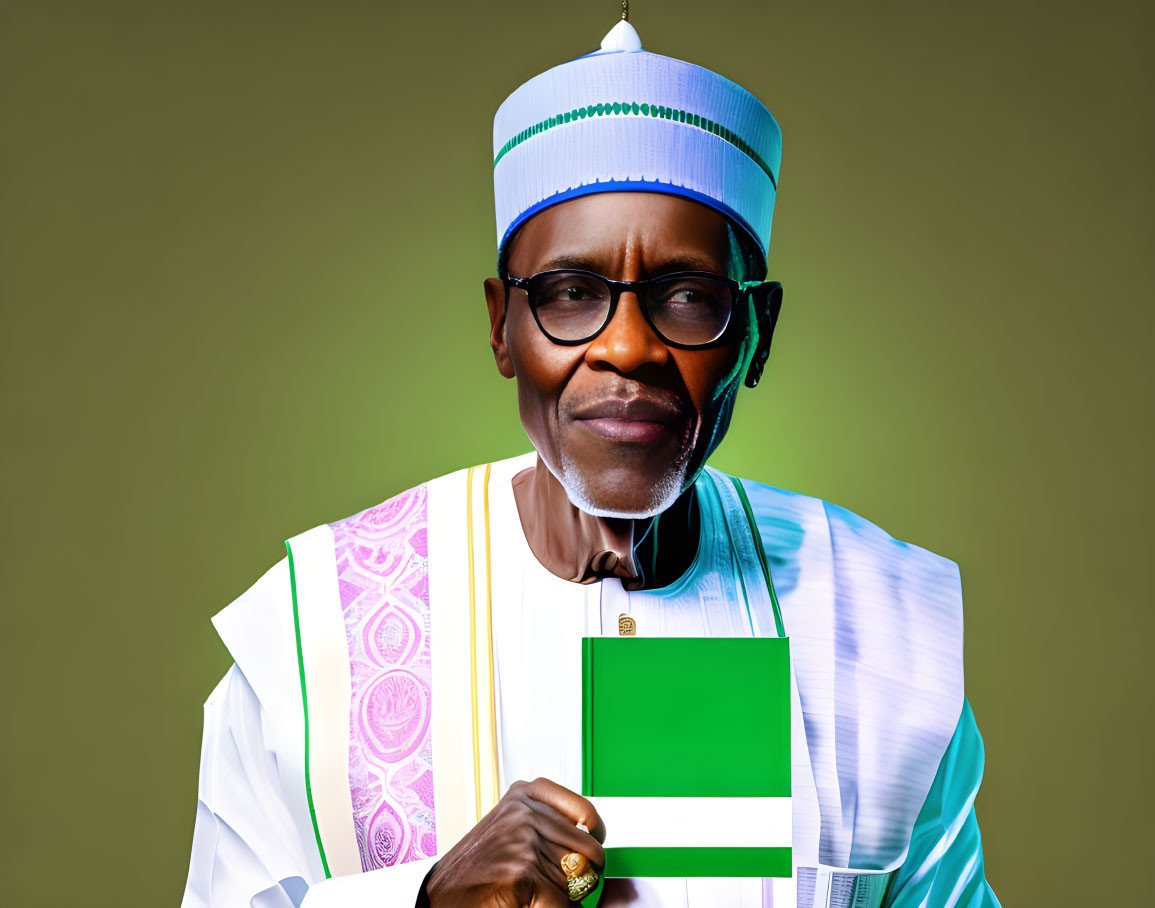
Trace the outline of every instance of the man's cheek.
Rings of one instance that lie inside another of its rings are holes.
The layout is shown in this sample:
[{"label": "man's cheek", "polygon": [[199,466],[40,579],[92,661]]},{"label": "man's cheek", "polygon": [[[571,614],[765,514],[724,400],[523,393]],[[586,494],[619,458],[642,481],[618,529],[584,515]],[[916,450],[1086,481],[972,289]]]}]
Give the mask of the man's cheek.
[{"label": "man's cheek", "polygon": [[541,394],[541,390],[531,382],[519,377],[518,390],[520,416],[524,427],[538,443],[547,442],[556,434],[555,417],[556,408],[550,398]]}]

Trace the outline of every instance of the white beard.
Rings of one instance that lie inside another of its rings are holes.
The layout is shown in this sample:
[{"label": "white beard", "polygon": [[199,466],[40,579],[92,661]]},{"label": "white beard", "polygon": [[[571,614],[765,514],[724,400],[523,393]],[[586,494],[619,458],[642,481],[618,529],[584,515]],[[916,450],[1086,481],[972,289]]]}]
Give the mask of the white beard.
[{"label": "white beard", "polygon": [[691,452],[687,451],[683,457],[650,488],[650,503],[639,511],[621,511],[602,508],[592,502],[588,484],[574,461],[563,450],[560,475],[555,471],[555,476],[564,488],[570,502],[576,507],[592,516],[631,519],[649,518],[665,511],[678,499],[685,490]]}]

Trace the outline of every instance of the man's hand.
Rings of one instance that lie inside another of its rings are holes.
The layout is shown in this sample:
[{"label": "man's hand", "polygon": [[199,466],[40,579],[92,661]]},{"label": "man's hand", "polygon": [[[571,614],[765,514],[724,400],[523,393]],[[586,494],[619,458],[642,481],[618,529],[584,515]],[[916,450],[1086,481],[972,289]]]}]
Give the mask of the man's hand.
[{"label": "man's hand", "polygon": [[[590,801],[548,779],[539,778],[531,782],[514,782],[496,806],[439,861],[429,878],[426,890],[432,908],[529,908],[569,908],[566,878],[559,861],[568,852],[582,853],[600,874],[604,866],[605,827]],[[579,830],[577,823],[591,831]]]}]

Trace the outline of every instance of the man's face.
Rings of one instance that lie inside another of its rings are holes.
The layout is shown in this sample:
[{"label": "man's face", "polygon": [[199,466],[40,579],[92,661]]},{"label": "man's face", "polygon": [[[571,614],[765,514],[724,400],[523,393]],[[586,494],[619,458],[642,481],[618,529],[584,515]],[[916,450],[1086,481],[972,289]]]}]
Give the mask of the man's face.
[{"label": "man's face", "polygon": [[[731,326],[720,344],[700,350],[668,347],[646,322],[635,293],[623,292],[612,320],[595,339],[577,346],[555,345],[537,326],[523,290],[511,289],[507,300],[502,282],[489,278],[485,286],[491,319],[491,342],[501,374],[517,378],[520,415],[526,431],[544,462],[565,486],[575,504],[589,512],[610,516],[644,516],[662,511],[674,501],[722,437],[735,395],[721,391],[732,380],[746,325],[745,313],[736,307]],[[527,220],[514,239],[508,262],[509,274],[525,278],[542,271],[571,268],[596,272],[612,279],[636,281],[671,272],[691,270],[727,274],[731,259],[730,236],[723,216],[703,205],[673,195],[621,191],[587,195],[552,206]]]}]

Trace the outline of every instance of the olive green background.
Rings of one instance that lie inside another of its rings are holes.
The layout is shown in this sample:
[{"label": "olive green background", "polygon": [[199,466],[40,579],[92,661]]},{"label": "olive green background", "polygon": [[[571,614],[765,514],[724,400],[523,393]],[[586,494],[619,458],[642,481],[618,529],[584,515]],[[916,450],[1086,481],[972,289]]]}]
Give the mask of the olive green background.
[{"label": "olive green background", "polygon": [[[613,2],[447,3],[3,3],[0,7],[0,331],[3,777],[2,902],[23,905],[175,905],[184,885],[195,806],[202,703],[230,661],[207,620],[283,555],[283,539],[456,468],[525,451],[513,389],[492,367],[480,281],[493,271],[490,120],[502,97],[528,76],[593,48],[618,15]],[[1107,892],[1146,903],[1155,841],[1151,707],[1152,299],[1148,259],[1153,243],[1152,5],[1141,3],[838,3],[636,0],[632,18],[648,48],[723,71],[764,99],[784,129],[784,153],[770,264],[787,297],[765,383],[741,396],[732,432],[712,462],[726,470],[831,500],[961,564],[967,607],[967,689],[987,745],[987,775],[978,801],[989,879],[1006,906],[1105,904]]]}]

